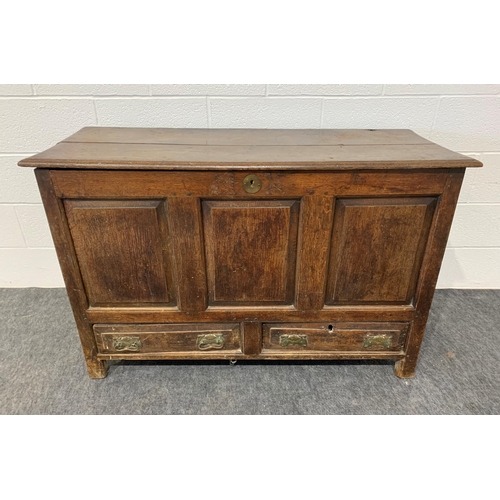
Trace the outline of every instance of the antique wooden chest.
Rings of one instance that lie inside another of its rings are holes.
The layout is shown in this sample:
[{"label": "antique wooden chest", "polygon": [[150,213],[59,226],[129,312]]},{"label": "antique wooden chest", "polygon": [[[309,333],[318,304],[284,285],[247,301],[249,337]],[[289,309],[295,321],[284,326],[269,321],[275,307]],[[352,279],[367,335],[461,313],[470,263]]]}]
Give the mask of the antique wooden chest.
[{"label": "antique wooden chest", "polygon": [[46,151],[21,161],[21,166],[34,168],[78,329],[90,378],[106,377],[109,360],[212,359],[379,359],[394,360],[396,376],[412,378],[465,169],[482,165],[477,161],[439,146],[408,130],[259,130],[85,128]]}]

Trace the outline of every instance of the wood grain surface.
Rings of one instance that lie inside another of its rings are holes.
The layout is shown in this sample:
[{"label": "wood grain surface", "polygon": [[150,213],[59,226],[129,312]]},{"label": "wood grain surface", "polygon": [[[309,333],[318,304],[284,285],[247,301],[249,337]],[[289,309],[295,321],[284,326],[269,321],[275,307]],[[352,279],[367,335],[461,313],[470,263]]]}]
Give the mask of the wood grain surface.
[{"label": "wood grain surface", "polygon": [[269,169],[307,169],[336,170],[359,168],[370,169],[437,168],[477,167],[483,165],[478,161],[449,150],[425,139],[408,130],[262,130],[206,130],[174,129],[121,129],[95,127],[84,129],[49,149],[19,162],[20,166],[48,168],[151,169],[182,170],[211,168],[216,169],[252,169],[264,166]]},{"label": "wood grain surface", "polygon": [[171,276],[170,252],[166,247],[170,247],[170,241],[165,229],[164,202],[156,200],[140,201],[104,201],[66,200],[65,207],[70,229],[90,304],[95,305],[131,304],[136,305],[159,303],[168,304],[172,302],[167,281]]},{"label": "wood grain surface", "polygon": [[[240,324],[235,324],[204,323],[206,324],[183,324],[167,325],[161,324],[117,325],[113,324],[107,325],[94,325],[99,353],[120,354],[120,350],[116,346],[115,341],[124,338],[140,339],[140,343],[137,352],[144,353],[173,352],[189,352],[193,355],[217,352],[219,351],[237,353],[241,353]],[[217,349],[200,349],[198,341],[199,336],[209,336],[218,335],[223,339],[223,343],[219,344]],[[121,354],[128,354],[124,350]]]},{"label": "wood grain surface", "polygon": [[282,201],[206,201],[203,206],[209,299],[210,305],[222,305],[292,304],[294,295],[296,254],[299,202],[284,200]]},{"label": "wood grain surface", "polygon": [[[94,378],[106,377],[108,359],[384,359],[396,361],[395,372],[398,377],[413,377],[465,167],[481,166],[480,162],[442,148],[408,130],[253,130],[133,129],[90,127],[82,130],[43,153],[19,162],[24,166],[37,166],[36,175],[76,322],[89,375]],[[248,193],[243,181],[250,171],[259,178],[260,190]],[[200,350],[200,336],[218,337],[219,344]],[[379,343],[370,344],[373,337],[382,336]]]},{"label": "wood grain surface", "polygon": [[[320,351],[402,351],[404,346],[405,338],[409,323],[333,323],[307,323],[263,324],[263,350],[276,350],[289,352]],[[389,347],[375,345],[365,346],[366,338],[384,335],[389,338]],[[304,345],[283,345],[282,337],[298,337],[304,338]]]},{"label": "wood grain surface", "polygon": [[338,199],[336,205],[336,213],[333,232],[327,292],[327,304],[365,304],[369,303],[384,304],[410,303],[413,297],[419,270],[433,215],[436,199],[428,197],[394,198],[372,198]]}]

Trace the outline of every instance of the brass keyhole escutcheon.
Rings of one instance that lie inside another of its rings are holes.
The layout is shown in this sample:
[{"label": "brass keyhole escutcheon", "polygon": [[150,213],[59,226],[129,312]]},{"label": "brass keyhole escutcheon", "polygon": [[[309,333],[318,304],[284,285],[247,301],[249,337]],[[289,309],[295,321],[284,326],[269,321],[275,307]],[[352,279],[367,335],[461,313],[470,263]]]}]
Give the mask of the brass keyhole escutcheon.
[{"label": "brass keyhole escutcheon", "polygon": [[246,192],[251,193],[256,193],[261,189],[262,185],[262,183],[260,179],[257,175],[253,174],[249,174],[244,178],[243,183],[243,187]]}]

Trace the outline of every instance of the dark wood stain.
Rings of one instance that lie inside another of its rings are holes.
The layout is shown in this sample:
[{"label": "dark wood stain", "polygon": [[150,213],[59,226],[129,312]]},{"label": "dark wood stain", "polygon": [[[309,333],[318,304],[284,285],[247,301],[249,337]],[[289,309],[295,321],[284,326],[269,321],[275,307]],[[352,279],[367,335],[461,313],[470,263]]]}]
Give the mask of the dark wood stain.
[{"label": "dark wood stain", "polygon": [[200,201],[195,197],[171,197],[169,201],[168,225],[172,236],[172,245],[174,249],[175,261],[175,269],[178,291],[178,306],[181,311],[204,311],[207,304],[207,292],[201,220]]},{"label": "dark wood stain", "polygon": [[427,243],[417,285],[415,300],[416,316],[409,333],[405,357],[395,365],[395,372],[398,377],[405,378],[410,378],[414,376],[422,341],[433,296],[446,246],[464,175],[465,169],[450,172],[446,187],[439,199],[431,230],[431,234]]},{"label": "dark wood stain", "polygon": [[[286,352],[321,351],[378,351],[382,352],[393,351],[399,352],[403,350],[406,333],[409,327],[409,323],[333,323],[303,323],[263,324],[263,350],[276,350]],[[387,335],[390,339],[390,347],[375,346],[364,347],[366,337],[379,335]],[[307,341],[307,345],[301,346],[293,345],[283,346],[280,342],[281,336],[303,336]]]},{"label": "dark wood stain", "polygon": [[420,197],[420,198],[337,199],[327,293],[328,304],[383,304],[410,303],[413,297],[418,273],[429,231],[435,204],[435,198]]},{"label": "dark wood stain", "polygon": [[262,344],[262,327],[260,321],[246,321],[242,323],[243,341],[243,350],[244,354],[249,355],[257,355],[261,352]]},{"label": "dark wood stain", "polygon": [[[109,359],[394,359],[396,376],[413,377],[433,295],[465,169],[480,166],[480,162],[443,148],[407,130],[231,130],[86,128],[46,151],[19,163],[37,167],[35,172],[60,263],[90,378],[106,377]],[[250,171],[259,177],[262,187],[257,193],[246,193],[242,181]],[[223,348],[199,348],[199,337],[222,336]],[[137,338],[142,348],[136,351],[120,350],[119,337]],[[307,345],[282,343],[282,336],[307,336]],[[382,336],[388,344],[367,344],[367,336]]]},{"label": "dark wood stain", "polygon": [[88,373],[91,378],[105,378],[108,371],[108,364],[97,357],[97,347],[91,324],[86,315],[89,304],[81,274],[62,200],[55,195],[51,180],[51,172],[47,170],[35,170],[36,178],[50,227],[59,262],[65,283],[68,296],[73,312]]},{"label": "dark wood stain", "polygon": [[130,352],[120,352],[115,346],[113,341],[122,337],[132,337],[140,340],[141,346],[138,352],[145,353],[172,352],[170,353],[189,352],[194,356],[201,354],[213,353],[214,350],[200,350],[197,342],[200,335],[221,335],[224,340],[223,348],[214,351],[235,354],[241,352],[240,329],[239,324],[183,324],[165,325],[161,324],[131,325],[110,324],[106,325],[93,325],[100,354],[130,354]]},{"label": "dark wood stain", "polygon": [[310,196],[304,196],[301,205],[301,217],[297,271],[298,275],[296,288],[295,307],[300,311],[318,311],[324,307],[325,301],[325,289],[327,276],[328,254],[330,244],[333,215],[333,201],[332,197]]},{"label": "dark wood stain", "polygon": [[239,305],[280,304],[292,304],[294,291],[298,209],[300,204],[295,201],[208,201],[203,204],[209,292],[210,304]]},{"label": "dark wood stain", "polygon": [[321,310],[310,310],[300,311],[291,306],[272,305],[274,306],[244,306],[240,307],[230,306],[210,306],[203,312],[185,311],[179,311],[176,307],[166,308],[152,306],[144,307],[90,307],[85,314],[92,323],[132,322],[152,322],[173,323],[194,321],[203,322],[215,321],[219,322],[255,320],[264,321],[313,321],[317,320],[326,321],[345,321],[351,319],[355,321],[378,321],[382,320],[401,321],[414,320],[416,313],[415,309],[412,305],[344,306],[326,306]]},{"label": "dark wood stain", "polygon": [[[82,275],[85,283],[90,305],[107,305],[161,303],[167,304],[171,302],[167,282],[169,264],[165,267],[162,237],[160,226],[165,220],[163,202],[157,200],[141,201],[104,201],[66,200],[65,204],[67,216]],[[166,248],[165,255],[170,254]]]},{"label": "dark wood stain", "polygon": [[[231,172],[232,175],[211,171],[195,172],[182,172],[122,171],[118,172],[102,171],[69,171],[55,170],[51,172],[56,194],[63,198],[84,198],[93,197],[110,199],[180,197],[198,197],[202,199],[226,199],[243,198],[248,200],[250,195],[243,190],[243,180],[248,172]],[[448,170],[441,169],[425,172],[420,170],[404,172],[323,172],[313,173],[304,168],[305,172],[254,172],[262,180],[262,189],[255,196],[261,199],[287,199],[308,196],[344,197],[363,196],[371,197],[384,195],[391,196],[401,195],[414,196],[438,195],[442,193],[448,178]]]}]

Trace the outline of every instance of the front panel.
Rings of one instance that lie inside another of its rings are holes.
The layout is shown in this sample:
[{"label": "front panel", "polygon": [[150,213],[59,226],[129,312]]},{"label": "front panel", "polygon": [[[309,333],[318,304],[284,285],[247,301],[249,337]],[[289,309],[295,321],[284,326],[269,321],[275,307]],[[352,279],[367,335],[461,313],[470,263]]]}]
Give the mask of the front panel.
[{"label": "front panel", "polygon": [[151,318],[156,322],[193,321],[297,320],[309,318],[341,317],[374,318],[382,305],[391,321],[409,320],[421,266],[440,194],[447,176],[438,171],[434,173],[389,173],[303,172],[257,173],[263,183],[260,191],[252,195],[244,190],[242,173],[224,172],[52,172],[55,190],[63,199],[72,239],[90,306],[89,317],[98,317],[101,322],[139,321]]},{"label": "front panel", "polygon": [[169,240],[165,222],[165,200],[65,200],[65,207],[73,242],[90,304],[94,306],[173,304],[175,298],[175,293],[171,285]]},{"label": "front panel", "polygon": [[326,297],[326,304],[409,304],[413,298],[417,279],[430,228],[437,198],[423,197],[406,198],[402,197],[383,198],[364,198],[338,199],[336,203]]},{"label": "front panel", "polygon": [[204,228],[209,300],[210,304],[231,306],[240,305],[293,304],[295,281],[296,247],[297,242],[299,201],[291,200],[270,201],[262,200],[240,201],[203,201],[203,222]]}]

